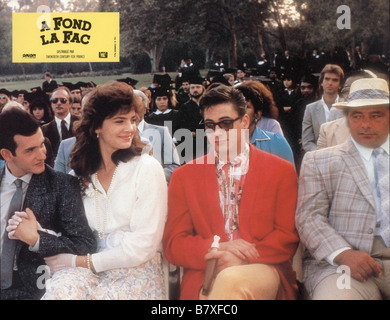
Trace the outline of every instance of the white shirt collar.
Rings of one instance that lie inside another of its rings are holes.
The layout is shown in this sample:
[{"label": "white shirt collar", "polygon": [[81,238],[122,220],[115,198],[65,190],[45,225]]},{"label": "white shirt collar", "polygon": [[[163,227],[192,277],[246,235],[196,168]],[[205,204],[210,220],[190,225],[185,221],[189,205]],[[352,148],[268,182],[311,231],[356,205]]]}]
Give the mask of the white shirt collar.
[{"label": "white shirt collar", "polygon": [[[323,95],[321,99],[323,106],[323,107],[325,114],[326,121],[328,121],[330,111],[333,107],[329,109],[329,108],[325,102],[323,97]],[[339,102],[339,96],[338,94],[335,100],[332,104],[334,104]]]},{"label": "white shirt collar", "polygon": [[[358,143],[351,137],[352,142],[353,142],[357,149],[360,155],[367,161],[369,161],[372,155],[374,149],[363,146]],[[380,147],[384,149],[387,154],[390,154],[389,149],[389,137],[388,135],[387,139]]]},{"label": "white shirt collar", "polygon": [[[71,113],[69,112],[67,116],[64,119],[66,123],[67,128],[69,129],[69,127],[71,120]],[[62,120],[56,117],[54,117],[57,124],[57,126],[61,127],[61,122]]]},{"label": "white shirt collar", "polygon": [[166,111],[162,112],[161,111],[157,109],[154,113],[157,115],[162,114],[167,114],[171,112],[173,110],[171,109],[167,109]]},{"label": "white shirt collar", "polygon": [[21,177],[16,177],[10,172],[6,162],[5,167],[5,174],[3,178],[5,183],[9,184],[10,186],[15,180],[20,179],[25,183],[28,185],[32,177],[32,173],[28,173],[25,175]]}]

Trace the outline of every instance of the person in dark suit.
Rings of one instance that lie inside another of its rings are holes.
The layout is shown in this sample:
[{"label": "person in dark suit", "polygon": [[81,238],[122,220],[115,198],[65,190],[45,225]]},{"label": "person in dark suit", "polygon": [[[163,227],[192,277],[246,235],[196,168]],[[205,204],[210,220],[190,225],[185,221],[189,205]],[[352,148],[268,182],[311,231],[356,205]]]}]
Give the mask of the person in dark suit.
[{"label": "person in dark suit", "polygon": [[[186,161],[195,159],[198,156],[204,155],[207,151],[207,144],[206,137],[198,136],[198,140],[196,135],[199,134],[200,130],[204,131],[204,127],[200,123],[202,119],[200,112],[199,103],[206,90],[203,84],[204,78],[195,76],[189,79],[190,85],[190,97],[192,98],[182,105],[179,111],[178,116],[178,124],[180,128],[190,130],[193,140],[193,149],[191,155],[181,154],[181,159],[182,163]],[[201,154],[197,154],[197,152],[201,152]],[[182,144],[185,141],[181,141]]]},{"label": "person in dark suit", "polygon": [[[70,253],[81,255],[96,251],[96,242],[85,216],[80,190],[80,184],[76,178],[55,171],[45,164],[46,152],[43,135],[39,125],[30,113],[14,108],[0,113],[0,155],[3,160],[0,178],[1,216],[1,300],[26,299],[38,299],[45,293],[45,286],[41,277],[47,278],[40,267],[45,265],[44,258],[61,253]],[[15,204],[18,192],[19,203]]]},{"label": "person in dark suit", "polygon": [[42,126],[42,130],[45,137],[49,138],[52,145],[54,155],[56,156],[58,151],[59,146],[61,141],[73,136],[73,123],[80,119],[76,116],[71,115],[70,110],[73,103],[73,98],[68,88],[64,87],[59,87],[53,91],[50,98],[51,106],[53,110],[55,116],[53,120],[46,124]]},{"label": "person in dark suit", "polygon": [[44,76],[45,80],[42,84],[42,91],[49,95],[57,88],[58,88],[58,85],[56,81],[52,79],[52,76],[50,72],[45,72]]}]

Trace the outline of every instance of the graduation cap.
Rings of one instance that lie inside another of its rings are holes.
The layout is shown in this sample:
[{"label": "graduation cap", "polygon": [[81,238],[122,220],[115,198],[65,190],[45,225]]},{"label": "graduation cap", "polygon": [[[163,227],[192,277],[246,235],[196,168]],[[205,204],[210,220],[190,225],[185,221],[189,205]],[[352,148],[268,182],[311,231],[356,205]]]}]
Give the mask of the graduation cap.
[{"label": "graduation cap", "polygon": [[153,98],[158,97],[164,96],[171,97],[172,93],[170,88],[168,87],[156,87],[151,89],[152,96]]},{"label": "graduation cap", "polygon": [[214,70],[210,69],[207,74],[206,76],[209,80],[210,79],[217,76],[217,75],[221,74],[221,72],[217,70]]},{"label": "graduation cap", "polygon": [[80,82],[78,82],[74,85],[78,87],[76,88],[85,88],[89,87],[89,84],[86,82],[78,81]]},{"label": "graduation cap", "polygon": [[171,86],[172,80],[169,74],[155,74],[153,78],[153,83],[157,83],[162,87],[168,88]]},{"label": "graduation cap", "polygon": [[127,77],[123,79],[117,79],[118,82],[123,82],[128,84],[133,87],[135,87],[135,86],[138,82],[138,81],[129,77]]},{"label": "graduation cap", "polygon": [[211,82],[211,84],[216,83],[220,83],[228,86],[232,86],[231,85],[225,77],[220,73],[221,74],[216,75]]},{"label": "graduation cap", "polygon": [[34,94],[32,93],[27,93],[25,94],[24,95],[24,100],[30,102],[30,104],[33,98],[34,98]]},{"label": "graduation cap", "polygon": [[98,85],[92,81],[89,81],[87,84],[87,88],[94,88]]},{"label": "graduation cap", "polygon": [[36,92],[43,92],[41,87],[39,86],[35,87],[34,87],[29,90],[33,93]]},{"label": "graduation cap", "polygon": [[63,82],[62,85],[63,86],[69,89],[70,91],[73,90],[74,84],[70,82]]},{"label": "graduation cap", "polygon": [[318,84],[318,77],[314,76],[315,75],[308,73],[310,74],[307,74],[303,75],[301,79],[300,78],[300,82],[306,82],[312,84],[313,86],[317,86]]},{"label": "graduation cap", "polygon": [[235,75],[237,71],[237,69],[232,68],[229,68],[225,69],[224,75],[225,74],[227,73]]},{"label": "graduation cap", "polygon": [[203,77],[197,76],[191,76],[193,77],[189,77],[189,83],[192,84],[198,84],[203,85],[203,83],[205,79]]}]

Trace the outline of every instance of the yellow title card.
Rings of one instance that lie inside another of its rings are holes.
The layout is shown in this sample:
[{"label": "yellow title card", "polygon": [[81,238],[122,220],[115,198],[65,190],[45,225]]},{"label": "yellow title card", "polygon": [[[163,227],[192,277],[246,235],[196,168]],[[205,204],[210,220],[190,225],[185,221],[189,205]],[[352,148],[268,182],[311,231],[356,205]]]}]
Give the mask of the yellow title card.
[{"label": "yellow title card", "polygon": [[119,50],[119,12],[83,13],[54,13],[50,13],[13,13],[12,20],[12,59],[13,63],[55,62],[119,62],[120,57]]}]

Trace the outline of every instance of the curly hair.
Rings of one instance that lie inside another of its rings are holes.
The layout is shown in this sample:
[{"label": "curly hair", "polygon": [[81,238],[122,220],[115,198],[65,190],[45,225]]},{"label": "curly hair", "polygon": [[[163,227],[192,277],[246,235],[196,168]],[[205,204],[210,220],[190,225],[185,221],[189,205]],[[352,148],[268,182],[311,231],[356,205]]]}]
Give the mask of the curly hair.
[{"label": "curly hair", "polygon": [[[71,156],[71,167],[80,178],[88,179],[90,175],[97,171],[102,163],[102,159],[99,144],[95,130],[100,129],[105,119],[110,119],[118,113],[127,113],[134,109],[138,116],[139,110],[139,104],[135,103],[133,88],[125,83],[114,81],[103,85],[99,85],[88,93],[83,100],[83,115],[81,120],[75,130],[76,141]],[[112,160],[117,166],[119,161],[126,162],[134,157],[140,155],[145,144],[141,140],[137,131],[129,148],[117,150],[112,155]]]},{"label": "curly hair", "polygon": [[245,94],[253,93],[250,97],[254,99],[250,99],[254,105],[255,111],[261,110],[263,116],[274,119],[278,119],[279,114],[278,113],[278,109],[277,107],[271,91],[262,83],[258,81],[249,80],[244,82],[236,88],[240,90]]}]

